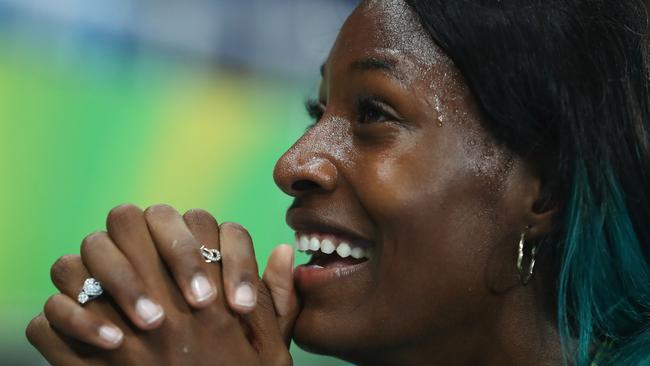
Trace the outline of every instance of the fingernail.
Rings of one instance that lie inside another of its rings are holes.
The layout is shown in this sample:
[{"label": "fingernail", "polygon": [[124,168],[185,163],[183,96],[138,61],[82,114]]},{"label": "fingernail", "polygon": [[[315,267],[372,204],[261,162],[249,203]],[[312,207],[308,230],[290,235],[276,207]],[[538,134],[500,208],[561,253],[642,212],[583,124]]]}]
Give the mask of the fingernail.
[{"label": "fingernail", "polygon": [[123,332],[119,329],[115,327],[111,326],[101,326],[99,329],[99,334],[100,338],[109,343],[113,345],[118,344],[122,341],[123,337]]},{"label": "fingernail", "polygon": [[246,282],[239,285],[236,290],[235,295],[235,304],[245,307],[253,307],[256,302],[256,294],[251,284]]},{"label": "fingernail", "polygon": [[191,282],[191,289],[196,301],[203,302],[208,299],[212,297],[215,293],[215,289],[207,278],[203,275],[195,275]]},{"label": "fingernail", "polygon": [[150,300],[142,296],[136,303],[136,312],[141,319],[147,324],[151,324],[155,322],[163,316],[164,314],[162,307],[156,304]]}]

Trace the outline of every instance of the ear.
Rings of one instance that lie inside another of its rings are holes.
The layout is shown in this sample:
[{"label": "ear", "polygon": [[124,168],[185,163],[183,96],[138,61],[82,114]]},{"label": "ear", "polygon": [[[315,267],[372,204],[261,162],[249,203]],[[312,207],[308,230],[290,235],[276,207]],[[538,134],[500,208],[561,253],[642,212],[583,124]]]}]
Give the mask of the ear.
[{"label": "ear", "polygon": [[530,192],[532,194],[528,201],[529,209],[528,207],[527,221],[530,228],[527,237],[533,240],[538,239],[550,233],[554,230],[557,216],[560,210],[559,203],[553,194],[553,190],[538,177],[537,177]]}]

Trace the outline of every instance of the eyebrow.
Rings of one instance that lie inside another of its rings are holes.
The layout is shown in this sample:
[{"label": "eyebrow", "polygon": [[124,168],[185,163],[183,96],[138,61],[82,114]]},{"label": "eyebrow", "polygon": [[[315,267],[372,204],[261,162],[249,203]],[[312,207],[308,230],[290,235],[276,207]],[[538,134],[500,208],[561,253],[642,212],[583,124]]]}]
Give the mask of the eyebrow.
[{"label": "eyebrow", "polygon": [[380,57],[369,57],[353,62],[350,69],[357,71],[372,71],[376,70],[385,71],[391,74],[397,74],[397,60]]},{"label": "eyebrow", "polygon": [[[398,61],[394,59],[382,57],[371,56],[371,57],[364,58],[353,62],[350,68],[354,71],[376,71],[374,70],[384,71],[392,75],[397,78],[401,78],[397,67]],[[326,64],[324,62],[320,68],[321,77],[325,77],[326,68]]]}]

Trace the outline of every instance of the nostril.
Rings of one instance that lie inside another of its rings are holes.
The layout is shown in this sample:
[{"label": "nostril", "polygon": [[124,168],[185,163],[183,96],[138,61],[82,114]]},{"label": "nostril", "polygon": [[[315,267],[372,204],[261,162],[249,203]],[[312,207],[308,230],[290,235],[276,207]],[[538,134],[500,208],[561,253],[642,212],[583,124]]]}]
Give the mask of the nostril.
[{"label": "nostril", "polygon": [[277,185],[287,194],[291,196],[297,197],[309,194],[314,194],[332,192],[336,189],[338,178],[338,172],[337,168],[331,160],[326,156],[321,156],[309,151],[301,156],[286,155],[302,153],[294,147],[279,160],[274,170],[274,179]]},{"label": "nostril", "polygon": [[300,180],[294,183],[293,183],[291,187],[293,191],[300,192],[312,190],[319,188],[319,185],[313,181],[309,180]]}]

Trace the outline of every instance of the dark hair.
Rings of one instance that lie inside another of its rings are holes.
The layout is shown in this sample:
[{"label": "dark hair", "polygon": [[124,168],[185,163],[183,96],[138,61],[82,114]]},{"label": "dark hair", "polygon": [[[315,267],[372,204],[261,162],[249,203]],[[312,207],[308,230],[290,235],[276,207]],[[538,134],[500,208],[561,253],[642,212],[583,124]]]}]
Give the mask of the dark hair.
[{"label": "dark hair", "polygon": [[557,317],[567,362],[588,366],[598,354],[598,364],[650,364],[650,153],[650,116],[648,50],[649,19],[646,3],[637,0],[407,0],[435,41],[455,63],[471,89],[483,114],[486,128],[511,151],[539,165],[549,202],[561,207],[556,231],[542,244],[559,260],[556,270]]}]

